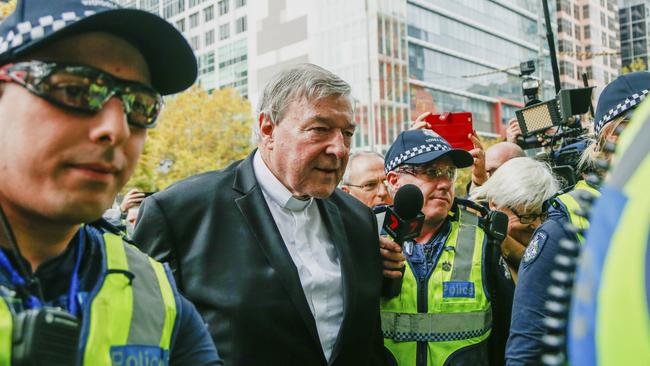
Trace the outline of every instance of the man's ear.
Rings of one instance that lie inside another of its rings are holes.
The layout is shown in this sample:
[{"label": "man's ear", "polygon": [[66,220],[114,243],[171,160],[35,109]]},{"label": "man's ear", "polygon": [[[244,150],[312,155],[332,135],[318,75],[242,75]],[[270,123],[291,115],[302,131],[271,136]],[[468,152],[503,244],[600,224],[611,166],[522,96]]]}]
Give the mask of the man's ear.
[{"label": "man's ear", "polygon": [[390,192],[396,192],[399,188],[399,175],[394,171],[389,171],[386,177],[386,180],[388,184],[391,189]]},{"label": "man's ear", "polygon": [[350,192],[349,186],[345,185],[343,185],[339,188],[343,191],[347,193],[351,193]]},{"label": "man's ear", "polygon": [[258,117],[258,123],[260,138],[265,144],[271,143],[273,138],[272,136],[275,125],[274,124],[270,117],[267,113],[261,112]]},{"label": "man's ear", "polygon": [[488,203],[490,210],[496,210],[497,208],[497,206],[492,202],[494,201],[489,201]]}]

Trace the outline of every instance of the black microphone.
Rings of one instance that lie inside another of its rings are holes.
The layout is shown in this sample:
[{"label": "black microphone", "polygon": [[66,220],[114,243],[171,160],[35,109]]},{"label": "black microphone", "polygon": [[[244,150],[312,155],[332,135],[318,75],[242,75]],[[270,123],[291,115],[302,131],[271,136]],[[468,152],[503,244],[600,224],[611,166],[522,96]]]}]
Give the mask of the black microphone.
[{"label": "black microphone", "polygon": [[[418,187],[412,184],[408,184],[401,187],[397,192],[394,198],[394,205],[386,207],[386,212],[383,223],[383,230],[392,237],[395,242],[402,246],[405,241],[416,238],[420,234],[425,216],[421,212],[424,200],[422,193]],[[401,291],[403,277],[398,279],[385,279],[383,286],[382,293],[384,297],[389,298],[397,296]],[[405,267],[402,267],[400,271],[404,274]]]}]

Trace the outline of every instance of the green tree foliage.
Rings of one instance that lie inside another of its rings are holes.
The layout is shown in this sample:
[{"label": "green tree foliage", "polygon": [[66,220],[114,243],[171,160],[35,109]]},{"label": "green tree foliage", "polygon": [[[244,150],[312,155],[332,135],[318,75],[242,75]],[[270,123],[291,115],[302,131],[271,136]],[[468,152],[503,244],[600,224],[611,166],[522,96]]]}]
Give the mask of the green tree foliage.
[{"label": "green tree foliage", "polygon": [[637,58],[633,60],[633,62],[629,65],[623,66],[621,70],[621,74],[626,74],[632,72],[640,71],[644,71],[647,70],[647,66],[644,61],[640,58]]},{"label": "green tree foliage", "polygon": [[125,188],[137,187],[147,191],[164,189],[172,183],[198,173],[222,168],[232,162],[243,158],[250,152],[253,120],[251,115],[249,102],[240,96],[236,90],[231,88],[213,91],[210,95],[197,85],[167,101],[157,126],[149,132],[142,156],[133,176]]}]

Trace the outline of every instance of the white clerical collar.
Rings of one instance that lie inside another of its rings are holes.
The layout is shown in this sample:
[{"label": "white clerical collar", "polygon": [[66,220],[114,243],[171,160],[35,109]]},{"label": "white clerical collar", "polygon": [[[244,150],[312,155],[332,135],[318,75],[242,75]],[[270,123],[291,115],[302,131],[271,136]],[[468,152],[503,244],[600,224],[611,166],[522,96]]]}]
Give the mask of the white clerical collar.
[{"label": "white clerical collar", "polygon": [[291,211],[301,211],[308,207],[313,201],[313,196],[305,200],[299,199],[293,196],[289,190],[275,177],[261,157],[259,150],[256,150],[253,160],[253,167],[256,178],[263,192],[273,201],[280,206]]}]

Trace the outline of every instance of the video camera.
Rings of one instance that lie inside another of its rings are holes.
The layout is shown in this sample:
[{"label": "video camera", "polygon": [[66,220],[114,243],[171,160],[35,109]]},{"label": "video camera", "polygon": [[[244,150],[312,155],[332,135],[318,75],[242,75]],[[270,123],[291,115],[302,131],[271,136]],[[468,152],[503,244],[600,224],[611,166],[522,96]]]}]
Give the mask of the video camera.
[{"label": "video camera", "polygon": [[522,82],[522,91],[525,103],[525,107],[515,112],[518,124],[522,133],[517,139],[517,143],[523,150],[543,147],[547,147],[551,150],[544,155],[543,159],[552,165],[556,173],[563,178],[563,184],[572,185],[577,179],[577,164],[582,150],[578,150],[579,145],[572,149],[568,147],[584,140],[587,130],[582,128],[579,115],[586,113],[590,110],[593,87],[589,87],[570,89],[561,89],[553,99],[541,102],[538,98],[540,82],[530,76],[535,70],[534,60],[520,63]]}]

